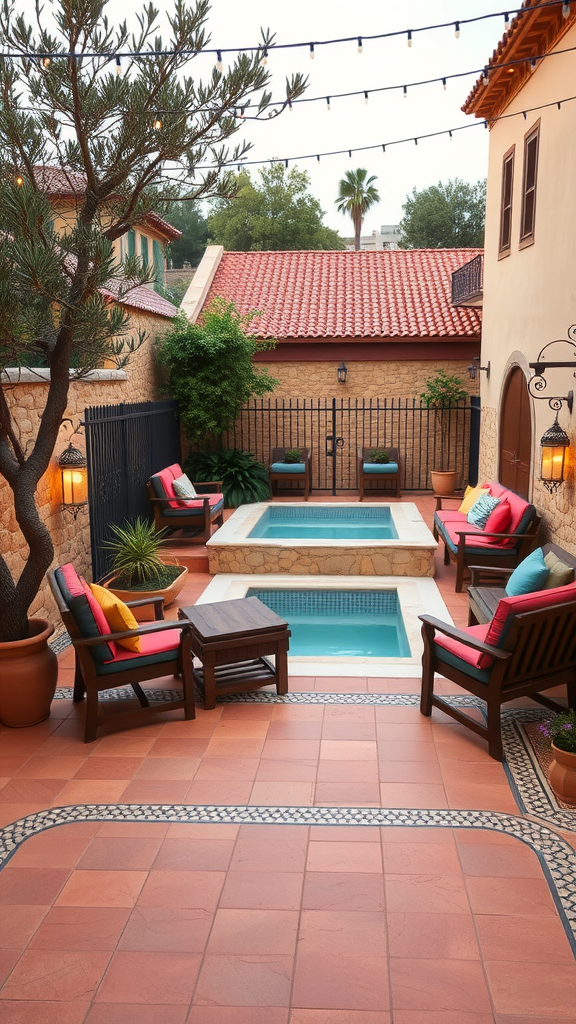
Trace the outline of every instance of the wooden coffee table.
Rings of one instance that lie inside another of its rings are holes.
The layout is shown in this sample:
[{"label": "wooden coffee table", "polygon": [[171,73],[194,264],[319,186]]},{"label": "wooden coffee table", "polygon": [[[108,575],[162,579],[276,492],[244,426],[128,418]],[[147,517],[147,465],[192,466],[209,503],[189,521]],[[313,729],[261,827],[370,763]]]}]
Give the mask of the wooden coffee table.
[{"label": "wooden coffee table", "polygon": [[[183,607],[179,609],[178,617],[190,621],[191,651],[202,663],[202,668],[194,669],[194,677],[204,691],[206,711],[215,708],[217,695],[249,691],[274,683],[279,694],[288,693],[287,655],[291,633],[286,622],[254,596],[241,599]],[[265,655],[275,655],[275,664],[271,663]]]}]

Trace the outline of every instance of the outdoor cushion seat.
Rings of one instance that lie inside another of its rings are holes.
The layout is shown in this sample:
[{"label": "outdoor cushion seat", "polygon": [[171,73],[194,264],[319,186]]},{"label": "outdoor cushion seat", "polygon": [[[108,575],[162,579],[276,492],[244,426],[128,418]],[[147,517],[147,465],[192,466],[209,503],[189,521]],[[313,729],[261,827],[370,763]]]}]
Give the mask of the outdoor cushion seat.
[{"label": "outdoor cushion seat", "polygon": [[363,462],[363,472],[370,474],[398,474],[398,462],[391,462],[387,463],[379,463]]},{"label": "outdoor cushion seat", "polygon": [[[473,564],[480,566],[492,565],[507,568],[514,568],[525,557],[536,542],[540,521],[534,506],[521,497],[498,483],[488,482],[481,485],[493,497],[500,498],[500,503],[490,515],[484,530],[469,523],[466,514],[452,508],[445,509],[442,504],[447,501],[462,501],[460,496],[437,497],[437,506],[434,516],[433,532],[435,539],[444,541],[444,564],[448,565],[452,557],[456,562],[456,591],[461,593],[465,570]],[[500,524],[506,520],[507,524],[505,532]],[[495,524],[492,529],[490,519]],[[505,502],[506,510],[501,509]]]},{"label": "outdoor cushion seat", "polygon": [[183,528],[187,530],[186,539],[193,543],[204,543],[210,538],[213,524],[220,526],[223,522],[224,497],[222,493],[222,482],[216,481],[193,482],[198,497],[194,499],[182,498],[175,494],[173,482],[184,475],[179,464],[174,464],[152,475],[147,485],[148,494],[153,504],[156,528],[173,530]]},{"label": "outdoor cushion seat", "polygon": [[[428,615],[421,615],[424,649],[422,663],[421,713],[428,717],[435,706],[488,740],[490,757],[502,760],[500,707],[504,703],[526,695],[554,711],[566,710],[540,692],[566,683],[569,707],[576,707],[576,583],[564,586],[501,599],[490,623],[472,625],[462,630]],[[434,680],[437,672],[486,702],[486,725],[434,693]]]},{"label": "outdoor cushion seat", "polygon": [[301,474],[305,473],[306,467],[304,462],[289,463],[281,462],[275,462],[270,465],[270,471],[276,473],[296,473]]},{"label": "outdoor cushion seat", "polygon": [[[124,724],[132,724],[157,713],[183,707],[186,719],[195,718],[195,711],[190,636],[187,620],[164,622],[164,599],[162,595],[128,602],[127,607],[131,608],[154,605],[155,621],[137,624],[137,628],[112,633],[103,610],[95,597],[72,565],[69,563],[48,573],[48,581],[63,621],[69,634],[76,653],[76,665],[74,685],[74,699],[76,703],[87,697],[85,743],[95,740],[99,726],[121,719]],[[171,674],[182,676],[183,697],[150,703],[140,685],[143,681]],[[130,684],[140,705],[135,712],[127,702],[115,701],[119,714],[99,714],[99,694],[102,690]],[[140,652],[131,651],[120,645],[120,641],[137,637],[140,641]]]}]

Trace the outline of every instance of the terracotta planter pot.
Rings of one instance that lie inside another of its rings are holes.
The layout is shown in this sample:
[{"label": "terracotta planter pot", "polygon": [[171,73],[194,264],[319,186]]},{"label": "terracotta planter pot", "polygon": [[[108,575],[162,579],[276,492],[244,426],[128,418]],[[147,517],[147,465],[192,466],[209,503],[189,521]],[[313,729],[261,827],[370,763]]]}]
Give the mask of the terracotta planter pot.
[{"label": "terracotta planter pot", "polygon": [[57,684],[58,666],[56,654],[48,647],[48,640],[54,631],[54,626],[45,620],[32,618],[29,622],[31,636],[23,640],[0,643],[0,721],[6,726],[17,728],[32,726],[44,720],[49,716],[51,704]]},{"label": "terracotta planter pot", "polygon": [[563,802],[576,806],[576,753],[564,751],[558,748],[552,742],[552,750],[554,757],[549,769],[549,783],[555,795]]},{"label": "terracotta planter pot", "polygon": [[[176,558],[170,560],[170,556],[160,556],[165,565],[175,565],[182,569],[180,573],[169,587],[162,589],[140,590],[127,590],[116,587],[114,583],[116,577],[112,575],[99,582],[121,600],[126,603],[132,601],[150,597],[163,596],[165,608],[173,602],[184,586],[188,572],[188,567],[180,566]],[[153,620],[153,610],[147,606],[142,609],[133,609],[133,613],[138,622]]]},{"label": "terracotta planter pot", "polygon": [[435,494],[446,496],[452,494],[459,480],[459,473],[456,471],[431,471],[432,486]]}]

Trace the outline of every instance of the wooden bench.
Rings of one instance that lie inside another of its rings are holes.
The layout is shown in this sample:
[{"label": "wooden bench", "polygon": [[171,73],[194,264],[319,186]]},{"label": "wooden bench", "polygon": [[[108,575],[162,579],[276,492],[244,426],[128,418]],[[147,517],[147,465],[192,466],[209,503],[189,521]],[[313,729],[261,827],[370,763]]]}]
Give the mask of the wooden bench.
[{"label": "wooden bench", "polygon": [[[505,587],[501,584],[505,584],[514,570],[510,568],[504,568],[493,566],[470,566],[471,578],[471,584],[468,588],[469,602],[468,625],[483,624],[490,622],[494,615],[499,601],[506,596]],[[543,555],[552,552],[562,561],[576,572],[576,557],[558,545],[550,543],[542,546]]]}]

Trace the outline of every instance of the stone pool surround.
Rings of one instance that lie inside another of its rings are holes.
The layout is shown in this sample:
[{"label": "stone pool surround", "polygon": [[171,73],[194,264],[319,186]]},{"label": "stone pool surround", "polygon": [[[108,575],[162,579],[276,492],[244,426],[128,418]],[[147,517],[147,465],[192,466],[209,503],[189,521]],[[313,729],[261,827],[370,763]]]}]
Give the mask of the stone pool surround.
[{"label": "stone pool surround", "polygon": [[[211,574],[279,574],[353,576],[395,576],[422,577],[434,575],[434,555],[437,544],[414,503],[404,502],[386,506],[381,503],[353,504],[357,508],[389,508],[398,539],[376,540],[308,540],[274,539],[249,537],[250,533],[267,508],[278,503],[267,502],[240,506],[208,542],[209,570]],[[326,503],[291,503],[290,507],[327,509]],[[330,508],[350,507],[350,502],[330,503]]]},{"label": "stone pool surround", "polygon": [[245,598],[249,589],[258,588],[285,590],[311,589],[332,590],[396,590],[410,649],[410,657],[367,657],[321,656],[309,657],[288,655],[289,673],[296,676],[333,676],[386,678],[420,678],[422,651],[421,626],[418,616],[426,612],[451,624],[452,620],[434,580],[423,577],[368,577],[269,575],[264,581],[261,575],[231,574],[217,574],[195,603],[199,604]]}]

